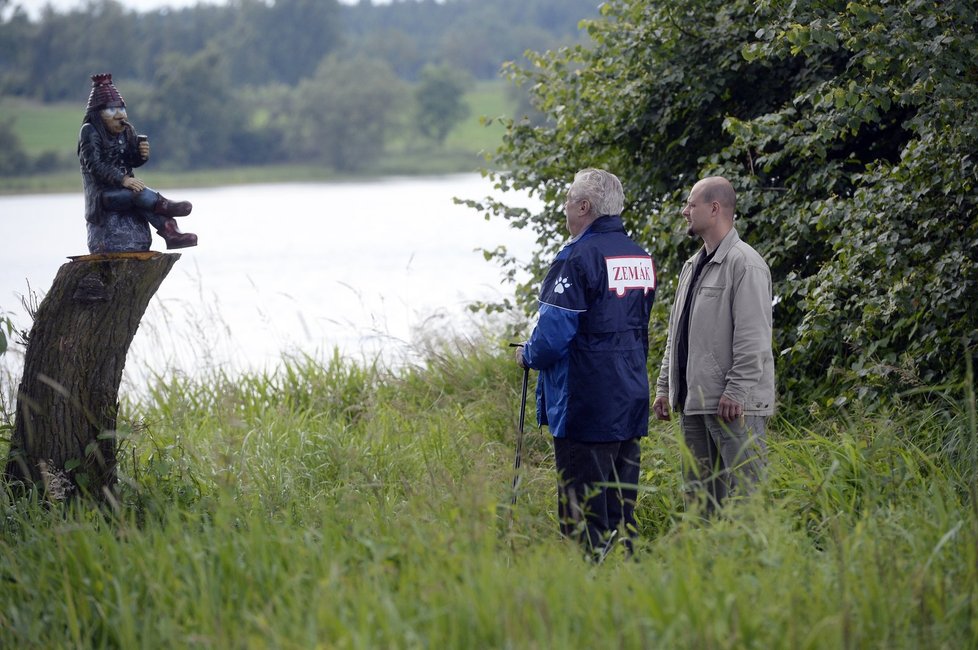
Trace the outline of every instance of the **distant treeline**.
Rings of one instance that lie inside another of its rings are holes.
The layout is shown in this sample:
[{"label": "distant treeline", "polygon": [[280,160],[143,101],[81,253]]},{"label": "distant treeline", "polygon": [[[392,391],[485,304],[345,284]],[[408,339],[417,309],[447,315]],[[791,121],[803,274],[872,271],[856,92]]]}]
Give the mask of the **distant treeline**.
[{"label": "distant treeline", "polygon": [[[77,101],[83,110],[92,73],[109,71],[130,105],[137,107],[139,126],[170,144],[167,160],[181,166],[240,164],[274,161],[316,162],[342,169],[356,169],[381,151],[391,130],[415,129],[421,138],[443,139],[448,125],[465,112],[456,104],[467,80],[494,78],[503,62],[520,58],[526,49],[541,51],[576,42],[584,37],[577,24],[583,19],[599,17],[596,0],[396,0],[389,4],[342,5],[333,0],[231,0],[226,4],[144,13],[133,12],[115,0],[92,0],[83,9],[64,13],[48,8],[34,21],[12,0],[0,0],[0,96],[29,98],[46,102]],[[0,120],[0,139],[11,127]]]}]

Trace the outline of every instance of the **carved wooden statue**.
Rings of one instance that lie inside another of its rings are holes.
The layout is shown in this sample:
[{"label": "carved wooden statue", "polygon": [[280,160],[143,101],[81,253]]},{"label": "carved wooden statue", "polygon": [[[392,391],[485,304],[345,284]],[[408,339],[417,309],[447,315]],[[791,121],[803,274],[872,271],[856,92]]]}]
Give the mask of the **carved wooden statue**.
[{"label": "carved wooden statue", "polygon": [[17,410],[3,479],[10,488],[39,492],[52,501],[83,494],[110,501],[116,483],[118,391],[128,350],[148,303],[180,255],[151,252],[151,224],[170,249],[196,246],[197,235],[179,231],[174,217],[189,215],[193,206],[187,201],[171,202],[133,175],[133,169],[148,161],[150,150],[146,136],[138,136],[128,120],[124,101],[112,83],[111,74],[94,75],[87,111],[79,136],[78,151],[84,185],[89,255],[76,257],[60,269],[51,288],[37,310],[27,344],[23,375],[17,395]]},{"label": "carved wooden statue", "polygon": [[180,231],[174,218],[191,213],[192,205],[186,201],[175,202],[167,199],[133,175],[133,169],[142,165],[150,158],[150,148],[147,136],[138,135],[128,121],[125,102],[113,84],[110,73],[92,75],[92,87],[84,120],[79,134],[78,151],[84,188],[89,252],[95,253],[148,251],[152,240],[149,225],[153,226],[166,243],[167,249],[178,249],[197,245],[197,235]]}]

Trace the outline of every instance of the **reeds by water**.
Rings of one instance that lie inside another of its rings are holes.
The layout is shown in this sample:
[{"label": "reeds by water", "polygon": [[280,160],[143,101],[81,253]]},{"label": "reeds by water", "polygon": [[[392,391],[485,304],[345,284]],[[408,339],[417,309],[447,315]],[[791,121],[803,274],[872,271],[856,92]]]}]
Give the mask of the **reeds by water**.
[{"label": "reeds by water", "polygon": [[80,501],[64,508],[2,498],[0,539],[0,645],[11,647],[279,647],[860,648],[975,647],[978,637],[978,515],[973,495],[974,393],[955,387],[943,403],[884,405],[811,415],[789,405],[770,426],[770,470],[758,493],[708,522],[683,510],[676,427],[655,423],[645,443],[639,512],[642,534],[633,559],[614,553],[601,565],[588,564],[574,545],[558,538],[554,518],[555,479],[548,439],[528,421],[520,496],[510,522],[509,503],[520,375],[499,341],[454,340],[431,345],[421,362],[395,369],[333,357],[287,359],[276,371],[156,378],[140,401],[122,406],[128,423],[118,508],[97,510]]}]

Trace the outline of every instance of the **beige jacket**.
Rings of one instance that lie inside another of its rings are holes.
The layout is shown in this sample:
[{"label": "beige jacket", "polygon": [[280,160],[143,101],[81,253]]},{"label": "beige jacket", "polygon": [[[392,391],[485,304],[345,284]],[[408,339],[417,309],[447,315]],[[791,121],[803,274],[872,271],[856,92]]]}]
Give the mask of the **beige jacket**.
[{"label": "beige jacket", "polygon": [[[772,283],[769,267],[756,251],[741,239],[734,227],[721,242],[714,257],[698,277],[689,326],[689,351],[687,367],[688,397],[681,410],[687,414],[716,414],[719,398],[723,395],[743,405],[745,415],[764,416],[773,414],[775,405],[774,364],[772,349]],[[695,263],[695,255],[685,263],[680,275],[678,289],[670,316],[667,342],[656,387],[656,397],[668,396],[671,408],[676,409],[677,368],[675,361],[674,339]]]}]

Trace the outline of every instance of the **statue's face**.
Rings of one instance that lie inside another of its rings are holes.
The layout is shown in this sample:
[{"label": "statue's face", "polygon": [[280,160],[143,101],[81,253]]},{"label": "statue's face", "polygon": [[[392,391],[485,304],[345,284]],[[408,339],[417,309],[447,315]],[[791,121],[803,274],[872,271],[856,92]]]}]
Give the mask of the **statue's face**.
[{"label": "statue's face", "polygon": [[106,128],[110,133],[115,134],[122,133],[125,129],[125,123],[127,119],[127,115],[125,107],[108,107],[100,110],[100,115]]}]

